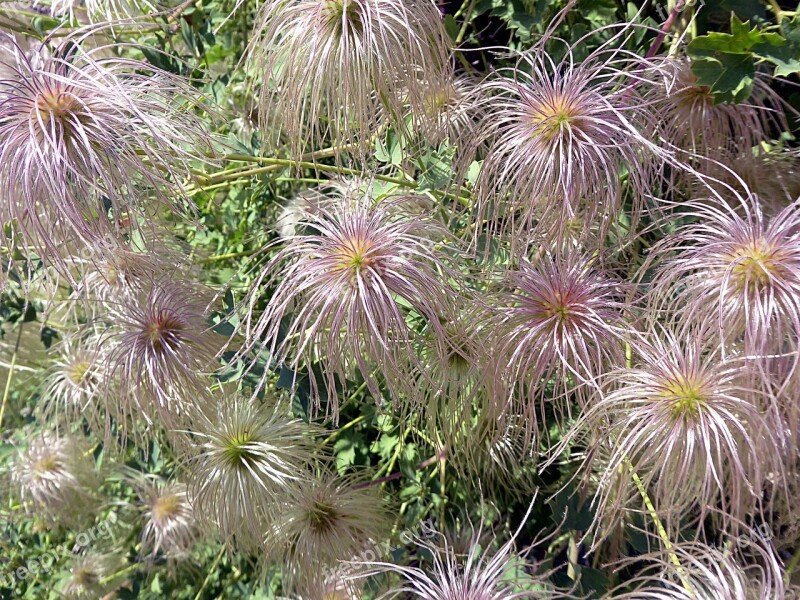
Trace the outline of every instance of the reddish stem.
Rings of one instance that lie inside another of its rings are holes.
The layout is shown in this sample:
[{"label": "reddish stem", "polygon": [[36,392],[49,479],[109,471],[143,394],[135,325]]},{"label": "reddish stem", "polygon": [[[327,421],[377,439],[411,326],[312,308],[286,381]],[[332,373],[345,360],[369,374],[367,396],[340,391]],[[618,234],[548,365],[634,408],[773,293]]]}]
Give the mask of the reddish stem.
[{"label": "reddish stem", "polygon": [[646,59],[650,59],[656,54],[668,32],[672,27],[685,6],[685,0],[677,0],[675,5],[660,30],[653,42],[645,57]]}]

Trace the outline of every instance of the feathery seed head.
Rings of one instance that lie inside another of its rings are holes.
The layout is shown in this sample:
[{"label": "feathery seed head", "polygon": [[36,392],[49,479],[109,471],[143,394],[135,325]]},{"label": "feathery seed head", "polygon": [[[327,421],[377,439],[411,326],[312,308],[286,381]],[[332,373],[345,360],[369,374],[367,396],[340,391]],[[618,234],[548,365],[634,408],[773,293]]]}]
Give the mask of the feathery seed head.
[{"label": "feathery seed head", "polygon": [[117,375],[126,391],[136,391],[139,398],[139,408],[145,411],[145,418],[153,419],[155,411],[169,423],[186,413],[187,404],[205,393],[206,383],[203,376],[217,368],[216,355],[222,345],[222,339],[210,329],[207,318],[208,305],[202,290],[197,286],[161,278],[150,282],[149,289],[126,298],[112,308],[112,322],[108,338],[109,350],[108,363],[112,374]]},{"label": "feathery seed head", "polygon": [[652,250],[654,258],[667,257],[676,250],[674,257],[664,260],[655,276],[651,301],[655,314],[662,314],[667,308],[678,307],[678,318],[685,323],[715,323],[723,348],[729,348],[741,338],[746,356],[765,361],[769,355],[782,353],[796,348],[800,329],[800,246],[797,242],[800,231],[800,205],[796,202],[769,218],[764,215],[757,198],[751,196],[743,206],[744,216],[725,206],[691,204],[691,214],[699,218]]},{"label": "feathery seed head", "polygon": [[117,243],[110,244],[98,244],[93,247],[89,258],[73,257],[71,261],[76,271],[74,278],[77,284],[70,298],[74,304],[82,308],[89,314],[98,317],[107,312],[114,310],[114,306],[126,301],[133,301],[147,289],[153,281],[164,277],[168,272],[174,280],[176,268],[183,275],[180,257],[162,248],[157,252],[139,252]]},{"label": "feathery seed head", "polygon": [[324,474],[297,487],[294,497],[282,505],[270,530],[267,534],[267,542],[288,563],[285,571],[295,585],[310,581],[322,581],[325,571],[384,541],[389,532],[386,507],[380,493],[374,487],[361,485],[353,478],[341,477]]},{"label": "feathery seed head", "polygon": [[[469,157],[482,148],[472,148],[472,141],[477,132],[478,122],[484,109],[481,102],[482,98],[476,90],[477,82],[467,76],[459,75],[440,79],[425,79],[422,83],[421,97],[416,106],[413,101],[413,96],[406,100],[406,112],[412,130],[431,146],[438,147],[445,139],[461,153],[469,153]],[[458,160],[465,161],[465,156]]]},{"label": "feathery seed head", "polygon": [[142,219],[146,221],[145,199],[152,195],[161,204],[180,212],[182,203],[174,201],[175,187],[189,174],[189,162],[201,158],[197,148],[208,147],[208,137],[200,120],[190,109],[198,103],[196,90],[179,78],[132,59],[98,56],[103,49],[83,50],[79,40],[71,39],[49,56],[17,57],[15,63],[5,65],[19,76],[0,80],[0,213],[3,223],[12,223],[21,249],[33,248],[38,255],[63,267],[62,244],[68,242],[91,246],[110,238],[120,238]]},{"label": "feathery seed head", "polygon": [[[640,130],[646,131],[653,117],[636,103],[635,82],[626,81],[625,65],[616,68],[614,58],[591,57],[579,64],[572,62],[570,50],[562,64],[554,65],[541,47],[520,56],[516,67],[487,80],[477,88],[486,111],[476,143],[490,146],[478,179],[478,219],[490,220],[490,232],[525,240],[538,214],[555,203],[563,221],[587,210],[585,228],[599,217],[614,217],[621,209],[620,172],[628,170],[634,198],[640,197],[649,187],[653,173],[643,156],[657,151]],[[640,210],[635,204],[632,216]]]},{"label": "feathery seed head", "polygon": [[[623,343],[627,335],[624,323],[627,307],[620,297],[621,283],[602,271],[593,260],[574,251],[563,254],[542,256],[536,263],[522,262],[517,270],[511,271],[506,275],[506,290],[497,298],[495,312],[491,322],[497,337],[496,350],[503,359],[498,362],[498,376],[511,388],[518,387],[521,399],[541,400],[546,385],[555,385],[552,397],[559,406],[568,394],[575,394],[584,405],[597,388],[596,379],[610,368],[624,364]],[[525,413],[531,413],[533,406],[529,405]]]},{"label": "feathery seed head", "polygon": [[68,576],[64,582],[61,591],[65,598],[70,598],[90,600],[104,597],[119,584],[119,578],[114,577],[115,573],[119,571],[124,564],[123,559],[117,555],[107,553],[89,552],[85,554],[73,557]]},{"label": "feathery seed head", "polygon": [[313,435],[315,427],[284,417],[276,411],[239,397],[212,401],[197,413],[191,429],[200,442],[197,455],[190,458],[190,490],[195,513],[204,515],[217,526],[225,540],[247,550],[261,547],[265,529],[273,518],[278,506],[290,498],[295,488],[310,477],[309,468],[315,464]]},{"label": "feathery seed head", "polygon": [[[639,575],[626,584],[626,592],[612,595],[614,599],[623,600],[759,600],[788,599],[779,560],[771,548],[752,542],[746,543],[744,548],[735,546],[733,552],[700,542],[683,542],[673,545],[668,549],[662,549],[638,558],[648,564]],[[637,588],[633,591],[627,591],[632,583]],[[758,539],[754,531],[752,539]],[[680,566],[675,565],[676,559]]]},{"label": "feathery seed head", "polygon": [[51,374],[44,384],[43,401],[45,415],[54,414],[58,417],[61,412],[65,423],[73,423],[86,416],[91,424],[96,425],[102,420],[97,418],[99,411],[99,401],[106,384],[102,351],[97,341],[90,339],[74,341],[67,340],[62,346],[59,357],[55,362]]},{"label": "feathery seed head", "polygon": [[45,516],[57,522],[71,523],[85,516],[94,506],[93,495],[98,483],[92,458],[84,455],[84,449],[77,439],[70,436],[57,437],[49,433],[34,438],[28,447],[19,457],[12,470],[12,480],[17,484],[23,501],[31,500],[35,509],[43,512]]},{"label": "feathery seed head", "polygon": [[159,481],[142,492],[142,498],[146,505],[146,522],[142,532],[142,552],[153,559],[161,552],[170,560],[179,559],[186,555],[192,548],[198,536],[198,527],[187,492],[187,486],[181,483]]},{"label": "feathery seed head", "polygon": [[[303,222],[309,233],[295,236],[265,267],[256,280],[248,304],[252,307],[263,291],[274,286],[270,302],[261,316],[246,315],[245,322],[250,347],[260,344],[267,346],[276,359],[296,368],[303,359],[307,365],[321,362],[322,379],[312,379],[315,393],[319,395],[323,385],[327,392],[330,410],[335,416],[338,409],[335,394],[337,380],[342,382],[355,368],[361,372],[376,397],[381,397],[371,371],[376,367],[387,381],[393,396],[407,383],[404,364],[414,355],[413,345],[419,335],[409,324],[409,312],[436,336],[442,335],[440,316],[449,312],[452,292],[440,272],[456,277],[449,268],[447,254],[425,234],[438,228],[426,216],[410,215],[400,208],[407,199],[391,197],[374,206],[370,199],[348,193],[319,208],[317,214],[307,214]],[[286,317],[291,317],[285,332]]]},{"label": "feathery seed head", "polygon": [[421,600],[512,600],[516,598],[548,599],[569,598],[546,581],[547,575],[528,575],[519,568],[522,557],[515,552],[513,538],[494,551],[486,549],[484,532],[474,530],[467,554],[462,554],[450,544],[445,535],[440,533],[427,540],[416,539],[416,543],[423,552],[431,557],[430,564],[423,566],[401,566],[386,562],[372,561],[362,563],[367,576],[383,573],[393,573],[403,577],[403,583],[384,596],[403,594]]},{"label": "feathery seed head", "polygon": [[[783,132],[788,126],[782,109],[783,101],[759,72],[753,78],[754,92],[745,103],[717,103],[710,87],[698,84],[689,61],[683,58],[668,58],[654,67],[661,75],[659,83],[655,86],[652,93],[656,109],[660,115],[660,130],[668,142],[677,148],[692,153],[697,156],[727,162],[731,156],[748,155],[753,147],[768,139],[770,132],[774,127]],[[709,163],[692,161],[693,167],[706,168]]]},{"label": "feathery seed head", "polygon": [[735,365],[721,362],[713,345],[698,331],[689,331],[678,337],[662,331],[650,347],[640,346],[641,363],[613,372],[606,380],[606,393],[583,417],[583,431],[611,431],[611,439],[597,438],[592,447],[611,443],[612,448],[601,481],[599,512],[606,517],[616,511],[618,477],[631,477],[625,465],[630,465],[652,492],[653,502],[660,516],[669,523],[695,515],[706,516],[710,507],[719,507],[723,521],[733,527],[747,516],[758,513],[767,473],[781,473],[780,444],[761,411],[747,400],[747,391],[737,385],[738,370]]},{"label": "feathery seed head", "polygon": [[439,81],[450,77],[448,38],[442,24],[441,16],[434,4],[425,0],[269,0],[261,8],[254,38],[248,52],[264,75],[261,93],[260,113],[263,124],[277,124],[288,135],[294,155],[299,156],[309,141],[316,149],[324,141],[338,147],[349,142],[363,142],[369,139],[383,116],[393,125],[403,131],[403,98],[407,97],[415,107],[424,103],[425,90],[417,74]]}]

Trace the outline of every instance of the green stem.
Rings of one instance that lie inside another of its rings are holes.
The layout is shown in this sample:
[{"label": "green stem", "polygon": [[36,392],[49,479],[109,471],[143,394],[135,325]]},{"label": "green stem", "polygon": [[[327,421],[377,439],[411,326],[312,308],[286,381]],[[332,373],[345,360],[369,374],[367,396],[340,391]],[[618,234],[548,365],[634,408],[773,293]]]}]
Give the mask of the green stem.
[{"label": "green stem", "polygon": [[367,415],[362,415],[349,422],[334,432],[325,439],[320,445],[320,447],[323,447],[330,443],[330,442],[343,432],[353,427],[367,418]]},{"label": "green stem", "polygon": [[140,566],[138,562],[128,566],[100,580],[100,585],[105,584],[127,573],[136,570]]},{"label": "green stem", "polygon": [[12,358],[10,365],[2,400],[2,404],[0,406],[0,432],[2,429],[2,424],[9,396],[13,377],[20,345],[24,322],[20,322],[18,333]]},{"label": "green stem", "polygon": [[226,547],[223,545],[211,566],[197,594],[193,600],[200,600],[201,597],[209,582],[212,575],[215,571],[225,552]]},{"label": "green stem", "polygon": [[[314,162],[300,161],[270,157],[260,157],[235,154],[224,156],[225,160],[234,161],[251,162],[277,166],[303,168],[315,170],[323,172],[331,172],[346,175],[357,176],[364,175],[363,171],[351,168],[320,164]],[[395,184],[404,187],[417,187],[417,182],[376,174],[371,176],[377,180]]]},{"label": "green stem", "polygon": [[456,45],[460,44],[464,38],[469,25],[471,21],[472,13],[477,2],[477,0],[465,0],[465,2],[456,14],[455,18],[458,18],[459,13],[463,14],[463,22],[455,40]]},{"label": "green stem", "polygon": [[794,553],[790,561],[787,566],[785,571],[784,580],[787,585],[790,583],[791,577],[794,571],[800,563],[800,547],[798,547]]},{"label": "green stem", "polygon": [[679,578],[683,586],[692,598],[696,597],[694,589],[686,576],[686,572],[674,550],[673,544],[670,540],[666,530],[646,490],[644,485],[629,459],[625,458],[624,461],[628,468],[635,485],[643,500],[646,508],[668,553],[670,560],[675,567]]},{"label": "green stem", "polygon": [[242,251],[240,252],[236,252],[213,256],[203,259],[202,262],[209,263],[221,261],[230,259],[239,258],[246,256],[249,256],[254,253],[251,251]]},{"label": "green stem", "polygon": [[405,445],[406,440],[411,428],[406,428],[401,440],[398,443],[392,457],[385,467],[383,467],[374,475],[374,480],[379,480],[384,473],[391,473]]},{"label": "green stem", "polygon": [[775,16],[779,25],[786,14],[776,0],[767,0],[771,10]]}]

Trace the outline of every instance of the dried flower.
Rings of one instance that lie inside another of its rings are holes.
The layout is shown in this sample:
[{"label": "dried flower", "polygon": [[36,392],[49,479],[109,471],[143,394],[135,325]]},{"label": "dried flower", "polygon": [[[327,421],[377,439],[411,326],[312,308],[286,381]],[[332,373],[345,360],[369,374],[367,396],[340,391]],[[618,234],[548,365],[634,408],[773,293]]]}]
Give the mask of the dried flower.
[{"label": "dried flower", "polygon": [[762,364],[772,356],[796,349],[800,328],[800,204],[796,202],[769,218],[765,216],[756,197],[749,197],[741,202],[742,214],[723,204],[694,202],[687,206],[689,215],[697,219],[655,247],[651,253],[655,260],[661,261],[653,282],[651,303],[653,315],[675,314],[682,323],[714,323],[723,349],[729,353],[733,344],[741,339],[745,356]]},{"label": "dried flower", "polygon": [[328,203],[328,197],[321,191],[317,189],[309,189],[302,192],[290,200],[283,206],[277,221],[280,236],[287,241],[291,241],[295,236],[299,234],[304,222],[308,219],[309,215],[313,216],[319,214],[319,207]]},{"label": "dried flower", "polygon": [[614,594],[613,598],[620,600],[745,600],[770,600],[787,598],[779,560],[769,547],[745,540],[744,548],[735,548],[733,552],[698,542],[684,542],[638,558],[649,563],[643,573],[626,584],[637,586],[635,591]]},{"label": "dried flower", "polygon": [[415,106],[424,106],[425,91],[418,74],[432,80],[446,79],[449,73],[448,37],[443,27],[440,12],[427,0],[267,0],[261,7],[249,52],[263,76],[260,113],[262,121],[269,126],[275,126],[289,137],[293,155],[299,158],[309,142],[316,149],[329,140],[335,148],[350,142],[365,142],[374,133],[381,115],[389,117],[391,124],[403,131],[403,99]]},{"label": "dried flower", "polygon": [[146,522],[142,532],[142,552],[153,559],[161,552],[171,560],[183,558],[192,548],[198,536],[197,522],[188,496],[186,484],[178,482],[167,482],[160,480],[145,489],[141,495],[146,505]]},{"label": "dried flower", "polygon": [[280,557],[285,563],[284,573],[294,585],[302,585],[306,582],[321,582],[328,571],[335,571],[338,564],[366,551],[381,547],[389,532],[390,519],[380,492],[374,487],[359,483],[357,479],[324,474],[298,486],[294,497],[283,503],[266,535],[267,546],[274,549],[274,556]]},{"label": "dried flower", "polygon": [[23,251],[29,246],[42,257],[62,265],[61,246],[66,241],[89,246],[107,237],[118,238],[144,226],[138,221],[147,219],[146,197],[153,194],[159,203],[177,212],[183,211],[184,202],[175,200],[176,187],[188,176],[190,161],[198,159],[208,140],[201,121],[191,110],[198,104],[196,90],[179,78],[132,59],[99,56],[104,48],[82,50],[78,39],[71,39],[47,57],[28,58],[20,54],[14,64],[5,64],[16,71],[19,77],[0,80],[0,198],[0,219],[12,225]]},{"label": "dried flower", "polygon": [[114,577],[124,565],[123,559],[115,554],[91,552],[73,558],[69,573],[62,586],[61,593],[67,598],[94,600],[101,598],[116,588],[120,584],[119,577]]},{"label": "dried flower", "polygon": [[207,317],[208,303],[201,286],[162,279],[152,281],[144,293],[122,299],[112,310],[110,331],[106,334],[108,372],[119,380],[123,393],[135,392],[139,409],[143,410],[145,419],[152,421],[156,413],[169,423],[186,414],[187,406],[205,393],[207,382],[203,375],[214,371],[218,366],[216,355],[222,345],[222,338],[211,330]]},{"label": "dried flower", "polygon": [[478,123],[485,108],[481,104],[480,94],[476,90],[477,82],[464,74],[440,79],[424,79],[420,84],[422,94],[416,105],[412,94],[407,111],[407,117],[410,121],[412,130],[419,135],[430,145],[436,147],[446,140],[452,145],[456,146],[462,151],[469,151],[474,137],[477,133]]},{"label": "dried flower", "polygon": [[102,351],[97,340],[75,340],[67,339],[62,346],[59,357],[54,363],[52,372],[44,384],[44,390],[42,394],[45,415],[55,414],[57,419],[69,423],[79,422],[84,416],[94,426],[101,422],[99,404],[106,382]]},{"label": "dried flower", "polygon": [[479,530],[474,532],[467,555],[458,554],[445,535],[433,533],[432,539],[415,539],[416,544],[431,558],[430,566],[402,566],[380,561],[367,562],[362,565],[368,568],[367,575],[375,575],[381,573],[394,573],[403,577],[405,583],[385,594],[382,598],[402,594],[421,600],[511,600],[515,598],[548,599],[566,598],[570,596],[559,591],[547,581],[548,574],[530,575],[522,567],[525,558],[516,553],[514,537],[495,550],[488,550],[480,543],[486,536]]},{"label": "dried flower", "polygon": [[487,378],[487,357],[490,353],[488,334],[481,326],[485,318],[485,308],[475,303],[474,307],[464,307],[450,322],[442,323],[442,331],[440,335],[431,332],[425,337],[420,350],[421,358],[421,371],[418,376],[416,398],[423,417],[427,422],[430,434],[442,430],[444,434],[453,428],[461,428],[464,418],[468,418],[470,407],[476,396],[482,395],[491,382]]},{"label": "dried flower", "polygon": [[93,493],[98,485],[94,464],[91,457],[84,454],[84,449],[78,439],[71,436],[57,437],[51,434],[46,433],[34,437],[25,451],[21,453],[12,470],[12,479],[19,488],[23,501],[31,500],[36,510],[43,512],[46,517],[57,522],[73,523],[78,521],[92,510],[94,503]]},{"label": "dried flower", "polygon": [[179,255],[160,247],[158,252],[141,252],[118,244],[98,245],[91,249],[87,258],[74,257],[70,260],[76,271],[75,280],[77,284],[70,297],[74,304],[86,308],[89,314],[99,316],[125,301],[134,301],[151,286],[153,281],[164,277],[165,273],[171,273],[170,279],[185,278],[186,271]]},{"label": "dried flower", "polygon": [[535,488],[538,452],[528,424],[523,416],[511,413],[502,402],[488,394],[481,394],[476,397],[470,410],[462,411],[460,420],[451,419],[440,429],[448,462],[461,476],[483,490],[502,490],[504,494],[528,497]]},{"label": "dried flower", "polygon": [[700,331],[689,332],[680,337],[664,331],[653,336],[652,346],[640,346],[640,364],[613,372],[606,379],[606,393],[584,416],[579,427],[588,432],[610,432],[597,434],[595,444],[610,444],[612,449],[602,478],[598,512],[605,516],[625,507],[614,505],[620,499],[618,477],[630,477],[633,469],[649,492],[659,516],[670,524],[698,515],[701,519],[714,507],[719,507],[722,523],[732,528],[746,517],[760,513],[762,492],[768,473],[780,473],[780,446],[761,412],[746,400],[746,391],[737,385],[738,365],[721,362],[713,344],[709,344]]},{"label": "dried flower", "polygon": [[574,251],[566,254],[544,255],[534,263],[526,261],[505,275],[505,290],[497,298],[489,325],[495,336],[494,350],[499,356],[497,377],[504,381],[511,395],[516,386],[521,408],[533,429],[537,423],[536,406],[546,402],[551,405],[560,421],[569,414],[573,395],[583,406],[598,389],[597,379],[610,368],[624,364],[624,341],[629,337],[623,319],[628,309],[621,296],[622,284],[600,269],[595,261]]},{"label": "dried flower", "polygon": [[313,435],[317,429],[300,421],[287,418],[275,410],[238,397],[211,401],[198,412],[190,430],[199,442],[197,454],[189,459],[190,493],[196,514],[202,515],[217,526],[225,541],[248,550],[262,547],[265,533],[278,507],[292,498],[296,487],[310,478],[309,467],[315,463]]},{"label": "dried flower", "polygon": [[[356,368],[368,382],[375,398],[381,397],[372,374],[373,369],[385,377],[392,394],[408,388],[407,363],[414,354],[414,342],[419,336],[410,319],[439,336],[442,330],[440,319],[447,317],[453,292],[445,278],[456,276],[447,268],[448,257],[426,234],[442,229],[423,216],[409,215],[400,208],[405,198],[385,199],[375,206],[366,198],[350,195],[333,198],[315,214],[306,214],[303,223],[308,232],[295,237],[271,259],[255,280],[248,302],[249,311],[244,320],[250,348],[265,347],[276,360],[296,369],[303,359],[308,367],[321,362],[322,377],[312,376],[313,393],[329,400],[328,409],[336,419],[338,408],[335,386]],[[269,303],[260,318],[253,315],[253,308],[267,290],[271,290]]]},{"label": "dried flower", "polygon": [[653,131],[653,116],[637,101],[636,88],[639,79],[626,77],[627,61],[616,56],[605,57],[600,52],[579,63],[574,62],[571,48],[561,63],[554,64],[544,48],[537,46],[519,57],[517,66],[488,79],[478,87],[486,115],[475,143],[487,143],[489,148],[477,182],[478,193],[477,220],[488,219],[490,233],[508,234],[513,243],[527,239],[538,212],[547,210],[559,212],[562,222],[583,214],[586,228],[600,216],[611,223],[621,209],[623,196],[620,173],[627,168],[634,203],[629,215],[634,221],[640,209],[638,201],[650,187],[655,172],[643,156],[659,153],[643,132]]},{"label": "dried flower", "polygon": [[[717,102],[710,88],[699,84],[688,59],[680,58],[665,58],[654,66],[661,76],[653,90],[654,108],[659,114],[659,127],[664,137],[671,145],[699,157],[728,162],[731,154],[735,156],[746,155],[762,141],[767,141],[771,130],[785,131],[789,129],[782,108],[783,102],[777,92],[772,90],[763,74],[757,73],[752,80],[754,89],[746,102]],[[708,168],[712,164],[693,160],[692,165],[698,168]]]}]

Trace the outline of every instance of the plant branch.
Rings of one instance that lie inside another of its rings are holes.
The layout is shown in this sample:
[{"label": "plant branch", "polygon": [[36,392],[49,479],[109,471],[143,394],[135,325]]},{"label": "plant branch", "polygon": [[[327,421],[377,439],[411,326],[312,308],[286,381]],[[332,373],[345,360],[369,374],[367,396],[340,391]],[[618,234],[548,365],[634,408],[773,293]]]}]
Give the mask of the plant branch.
[{"label": "plant branch", "polygon": [[9,396],[13,377],[15,370],[24,324],[24,322],[20,322],[16,341],[3,394],[2,403],[0,406],[0,432],[2,429],[2,424]]},{"label": "plant branch", "polygon": [[685,0],[677,0],[674,7],[673,7],[658,33],[651,46],[646,54],[645,59],[649,59],[654,57],[664,40],[669,31],[673,26],[685,6]]}]

